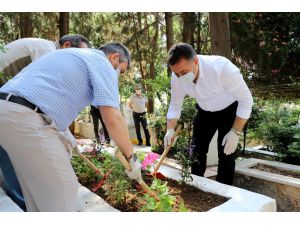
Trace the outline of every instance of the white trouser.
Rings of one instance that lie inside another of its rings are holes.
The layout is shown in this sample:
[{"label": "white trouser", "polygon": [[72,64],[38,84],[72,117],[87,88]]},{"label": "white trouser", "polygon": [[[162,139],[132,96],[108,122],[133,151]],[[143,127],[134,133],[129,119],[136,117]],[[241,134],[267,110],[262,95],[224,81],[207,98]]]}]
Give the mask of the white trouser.
[{"label": "white trouser", "polygon": [[77,178],[71,165],[69,156],[62,142],[59,138],[59,133],[57,127],[50,117],[37,113],[30,109],[22,105],[10,102],[4,100],[0,100],[0,145],[7,151],[15,170],[25,199],[26,205],[28,211],[77,211],[77,201],[78,183]]}]

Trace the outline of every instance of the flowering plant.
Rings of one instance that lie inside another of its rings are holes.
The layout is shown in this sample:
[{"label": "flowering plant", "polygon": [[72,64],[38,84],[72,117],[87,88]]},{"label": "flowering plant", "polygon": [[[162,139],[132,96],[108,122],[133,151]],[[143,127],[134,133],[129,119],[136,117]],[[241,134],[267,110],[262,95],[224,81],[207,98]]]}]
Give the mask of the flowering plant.
[{"label": "flowering plant", "polygon": [[149,152],[151,153],[147,153],[144,157],[142,161],[142,169],[145,170],[150,169],[150,166],[154,164],[155,164],[155,163],[159,158],[160,157],[157,153]]}]

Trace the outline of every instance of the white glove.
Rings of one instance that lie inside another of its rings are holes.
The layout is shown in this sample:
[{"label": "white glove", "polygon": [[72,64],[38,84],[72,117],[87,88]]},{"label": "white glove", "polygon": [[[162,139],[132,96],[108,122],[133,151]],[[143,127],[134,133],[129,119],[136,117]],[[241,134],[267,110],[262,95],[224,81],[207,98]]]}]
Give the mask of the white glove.
[{"label": "white glove", "polygon": [[131,167],[131,171],[126,170],[126,172],[129,178],[136,180],[139,183],[141,183],[142,179],[141,172],[141,164],[138,159],[136,155],[134,153],[133,155],[129,161],[129,163]]},{"label": "white glove", "polygon": [[68,128],[66,131],[63,131],[59,132],[59,138],[62,142],[70,156],[71,159],[72,156],[72,151],[77,145],[76,139],[75,138],[71,133]]},{"label": "white glove", "polygon": [[[168,129],[166,134],[164,138],[164,144],[165,148],[170,145],[172,144],[172,140],[174,137],[175,132],[174,129]],[[174,146],[175,142],[175,139],[174,141],[172,146]]]},{"label": "white glove", "polygon": [[222,146],[224,146],[225,144],[224,151],[225,155],[229,155],[233,153],[234,153],[237,148],[239,142],[239,138],[240,136],[232,130],[230,130],[224,137],[222,142]]}]

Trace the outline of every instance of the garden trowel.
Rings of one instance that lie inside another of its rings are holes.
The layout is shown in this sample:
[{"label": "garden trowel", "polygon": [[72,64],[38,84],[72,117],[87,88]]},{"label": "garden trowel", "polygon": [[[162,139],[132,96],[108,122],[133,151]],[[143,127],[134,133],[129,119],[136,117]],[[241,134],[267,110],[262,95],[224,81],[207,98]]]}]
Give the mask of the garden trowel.
[{"label": "garden trowel", "polygon": [[160,170],[159,169],[165,158],[170,150],[174,145],[179,134],[181,130],[182,125],[178,125],[178,126],[175,132],[172,144],[165,147],[164,151],[160,158],[160,159],[154,168],[153,173],[151,174],[147,174],[149,177],[149,175],[161,180],[165,180],[167,178],[161,173],[156,171]]},{"label": "garden trowel", "polygon": [[[130,171],[131,169],[131,167],[129,163],[119,149],[118,148],[115,152],[115,155],[117,159],[121,162],[126,170]],[[144,192],[148,193],[158,201],[159,201],[159,198],[156,193],[151,190],[149,186],[145,183],[143,179],[141,178],[142,179],[138,180],[137,181],[141,187]]]}]

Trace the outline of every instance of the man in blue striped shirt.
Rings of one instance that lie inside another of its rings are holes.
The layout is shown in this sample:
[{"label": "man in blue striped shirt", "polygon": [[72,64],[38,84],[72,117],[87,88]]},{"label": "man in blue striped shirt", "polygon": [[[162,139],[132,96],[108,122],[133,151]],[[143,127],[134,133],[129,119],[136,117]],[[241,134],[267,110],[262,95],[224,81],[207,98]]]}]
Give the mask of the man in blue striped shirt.
[{"label": "man in blue striped shirt", "polygon": [[0,143],[6,150],[16,171],[25,199],[27,211],[76,211],[78,182],[63,144],[59,138],[59,132],[67,129],[70,124],[84,107],[90,104],[98,106],[109,133],[111,137],[130,162],[132,170],[126,172],[131,179],[137,179],[141,177],[140,166],[133,155],[133,151],[130,141],[128,129],[119,108],[118,74],[126,71],[130,65],[130,56],[126,47],[118,43],[110,43],[103,46],[98,50],[94,49],[78,49],[72,48],[56,51],[45,55],[28,66],[0,89]]},{"label": "man in blue striped shirt", "polygon": [[[19,39],[9,43],[4,47],[5,51],[0,53],[0,73],[2,72],[4,76],[2,78],[0,75],[0,88],[5,82],[5,81],[11,77],[13,77],[32,62],[46,54],[50,52],[55,51],[58,49],[71,48],[69,47],[84,48],[88,48],[90,44],[88,40],[83,36],[79,34],[73,35],[65,35],[55,42],[39,38],[25,38]],[[9,158],[5,150],[0,146],[0,178],[3,171],[3,184],[0,184],[4,189],[10,198],[15,202],[26,212],[26,208],[25,203],[20,186]],[[66,145],[69,145],[70,141],[64,141]],[[65,134],[67,132],[63,132],[61,136]]]}]

